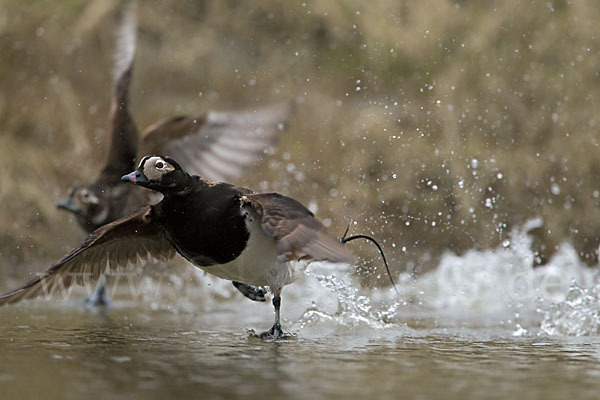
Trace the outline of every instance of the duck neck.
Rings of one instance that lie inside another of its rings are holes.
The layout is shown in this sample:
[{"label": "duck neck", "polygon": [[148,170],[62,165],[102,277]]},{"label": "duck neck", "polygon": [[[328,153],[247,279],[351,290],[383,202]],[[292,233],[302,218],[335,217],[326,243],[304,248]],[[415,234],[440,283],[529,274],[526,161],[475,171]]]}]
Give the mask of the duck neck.
[{"label": "duck neck", "polygon": [[180,197],[185,196],[194,191],[196,186],[194,181],[194,177],[183,171],[177,176],[172,185],[165,185],[160,188],[160,192],[166,197]]}]

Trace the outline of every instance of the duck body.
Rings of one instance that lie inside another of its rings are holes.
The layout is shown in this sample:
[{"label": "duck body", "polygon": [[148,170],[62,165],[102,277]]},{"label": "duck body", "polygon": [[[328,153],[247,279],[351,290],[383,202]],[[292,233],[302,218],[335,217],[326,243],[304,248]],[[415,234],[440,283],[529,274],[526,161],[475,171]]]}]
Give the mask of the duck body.
[{"label": "duck body", "polygon": [[178,193],[166,193],[162,201],[152,208],[152,215],[156,224],[160,226],[166,237],[179,254],[196,266],[222,279],[259,286],[281,286],[292,282],[292,273],[286,264],[277,259],[274,239],[263,232],[260,217],[253,209],[244,205],[244,196],[253,192],[247,189],[224,183],[208,182],[196,176],[189,176],[188,189]]}]

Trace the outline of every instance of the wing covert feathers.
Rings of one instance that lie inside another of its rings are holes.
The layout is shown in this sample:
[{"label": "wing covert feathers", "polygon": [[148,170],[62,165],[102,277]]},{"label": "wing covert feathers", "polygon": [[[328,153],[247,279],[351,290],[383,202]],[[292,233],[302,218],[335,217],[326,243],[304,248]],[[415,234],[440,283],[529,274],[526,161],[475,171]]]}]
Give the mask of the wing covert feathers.
[{"label": "wing covert feathers", "polygon": [[261,225],[264,232],[275,239],[278,256],[281,261],[287,261],[303,259],[322,261],[352,263],[356,261],[355,256],[339,241],[327,233],[324,225],[315,218],[313,214],[300,203],[293,199],[276,193],[266,193],[262,194],[249,194],[242,197],[243,202],[261,216]]}]

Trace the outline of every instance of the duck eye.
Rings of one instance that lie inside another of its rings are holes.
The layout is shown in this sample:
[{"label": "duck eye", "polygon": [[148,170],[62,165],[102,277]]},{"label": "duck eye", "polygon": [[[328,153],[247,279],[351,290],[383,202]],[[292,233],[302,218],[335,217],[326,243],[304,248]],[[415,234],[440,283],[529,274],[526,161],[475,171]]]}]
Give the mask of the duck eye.
[{"label": "duck eye", "polygon": [[156,168],[161,169],[164,167],[164,163],[160,161],[157,161],[155,165]]}]

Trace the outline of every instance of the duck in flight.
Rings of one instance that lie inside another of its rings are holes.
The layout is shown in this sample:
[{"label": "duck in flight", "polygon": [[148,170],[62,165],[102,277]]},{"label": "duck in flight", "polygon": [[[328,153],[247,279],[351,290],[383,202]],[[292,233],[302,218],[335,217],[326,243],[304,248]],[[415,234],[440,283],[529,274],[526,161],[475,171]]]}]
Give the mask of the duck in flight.
[{"label": "duck in flight", "polygon": [[[283,131],[292,113],[291,104],[286,102],[251,110],[236,112],[211,112],[197,116],[178,116],[162,120],[147,128],[140,137],[129,109],[130,88],[135,54],[137,25],[135,3],[130,1],[123,9],[117,35],[114,69],[113,73],[115,82],[110,115],[111,125],[111,140],[106,163],[95,180],[91,183],[72,186],[67,198],[57,203],[58,207],[73,214],[78,224],[86,233],[90,233],[104,225],[123,217],[156,200],[156,194],[128,185],[122,185],[121,176],[136,168],[138,154],[168,153],[172,155],[190,172],[213,180],[228,181],[240,177],[260,156],[266,149],[274,145],[279,133]],[[103,282],[87,302],[92,305],[105,305],[109,302]]]},{"label": "duck in flight", "polygon": [[283,131],[292,113],[291,103],[286,102],[251,110],[235,112],[211,112],[196,116],[178,116],[164,119],[148,127],[139,138],[135,122],[129,111],[129,93],[133,70],[137,29],[135,3],[131,2],[123,9],[117,36],[114,71],[113,72],[115,82],[111,103],[111,140],[106,162],[98,176],[92,183],[72,186],[66,199],[58,203],[58,207],[74,214],[81,228],[88,233],[108,223],[125,216],[150,202],[149,193],[131,186],[121,185],[120,177],[136,168],[138,155],[159,153],[170,154],[191,172],[216,181],[230,181],[241,176],[251,164],[258,160],[264,151],[273,145],[279,133]]},{"label": "duck in flight", "polygon": [[48,288],[58,284],[67,287],[74,283],[82,283],[82,277],[100,278],[104,274],[126,266],[130,263],[149,257],[165,260],[179,254],[196,266],[220,278],[240,283],[243,289],[248,288],[250,292],[244,294],[252,300],[265,301],[264,294],[253,292],[256,286],[268,286],[273,296],[272,302],[275,310],[275,322],[271,329],[260,336],[278,338],[288,335],[281,329],[280,318],[281,294],[283,287],[294,280],[294,263],[304,260],[327,261],[337,263],[354,263],[355,257],[341,242],[328,234],[323,224],[317,220],[311,212],[296,200],[276,193],[254,193],[249,189],[212,181],[186,172],[174,159],[165,156],[153,155],[144,157],[135,171],[121,177],[122,181],[161,193],[164,197],[157,204],[145,206],[130,215],[108,224],[91,233],[82,243],[49,268],[19,288],[0,296],[0,305],[14,303],[22,299],[35,298]]}]

